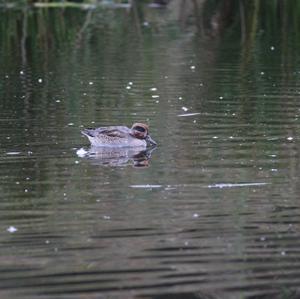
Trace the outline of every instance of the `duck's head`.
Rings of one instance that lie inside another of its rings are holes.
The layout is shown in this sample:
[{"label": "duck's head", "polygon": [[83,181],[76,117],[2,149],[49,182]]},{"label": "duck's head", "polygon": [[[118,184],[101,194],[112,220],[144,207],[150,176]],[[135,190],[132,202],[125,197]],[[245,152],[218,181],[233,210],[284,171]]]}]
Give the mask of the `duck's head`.
[{"label": "duck's head", "polygon": [[131,129],[132,133],[132,135],[136,138],[145,140],[148,144],[153,145],[157,145],[157,143],[150,137],[149,132],[149,126],[145,124],[141,123],[134,123]]}]

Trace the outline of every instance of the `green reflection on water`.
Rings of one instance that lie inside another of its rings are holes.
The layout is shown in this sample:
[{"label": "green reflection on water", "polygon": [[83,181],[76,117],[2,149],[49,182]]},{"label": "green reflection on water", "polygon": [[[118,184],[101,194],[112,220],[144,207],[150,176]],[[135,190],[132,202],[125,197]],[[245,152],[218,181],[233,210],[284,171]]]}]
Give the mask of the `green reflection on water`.
[{"label": "green reflection on water", "polygon": [[[232,255],[240,250],[239,256],[244,256],[246,247],[253,245],[253,229],[264,237],[257,243],[263,242],[265,234],[276,234],[286,223],[289,215],[297,222],[297,210],[281,215],[273,207],[282,206],[298,207],[298,158],[299,114],[298,1],[208,1],[196,7],[189,1],[173,1],[167,8],[153,9],[143,5],[134,6],[129,9],[113,9],[99,6],[96,10],[31,8],[0,10],[0,102],[1,178],[4,183],[0,185],[3,227],[16,220],[20,233],[40,231],[42,236],[46,233],[72,237],[79,249],[91,236],[110,236],[110,230],[125,227],[154,229],[169,235],[139,242],[134,246],[143,254],[168,238],[182,244],[189,237],[200,248],[207,242],[205,253],[216,246],[222,251],[228,240],[236,242]],[[147,170],[134,170],[126,165],[118,168],[104,167],[76,156],[75,150],[87,142],[80,137],[81,126],[120,124],[130,125],[141,120],[150,123],[151,136],[160,143]],[[120,249],[130,255],[131,241],[125,240],[116,246],[115,252],[107,245],[107,252],[117,257]],[[228,261],[228,265],[241,273],[239,266],[251,274],[251,263],[241,266]],[[282,257],[275,252],[266,252],[277,262]],[[191,117],[178,116],[187,110],[198,115]],[[67,265],[87,264],[78,249],[78,264]],[[225,237],[216,241],[214,237],[225,232]],[[47,271],[57,273],[55,268],[42,267]],[[94,255],[99,258],[99,244],[96,248]],[[184,230],[188,231],[181,237],[177,235]],[[213,257],[209,264],[215,266]],[[60,269],[67,267],[62,263]]]}]

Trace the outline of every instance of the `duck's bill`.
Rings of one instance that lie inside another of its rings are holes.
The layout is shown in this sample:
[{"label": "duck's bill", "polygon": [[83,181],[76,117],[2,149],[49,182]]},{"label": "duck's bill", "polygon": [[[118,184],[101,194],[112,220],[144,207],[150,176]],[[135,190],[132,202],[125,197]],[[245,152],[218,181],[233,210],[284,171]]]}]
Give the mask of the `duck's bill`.
[{"label": "duck's bill", "polygon": [[154,146],[158,144],[150,137],[150,136],[149,134],[146,139],[146,140],[148,144]]}]

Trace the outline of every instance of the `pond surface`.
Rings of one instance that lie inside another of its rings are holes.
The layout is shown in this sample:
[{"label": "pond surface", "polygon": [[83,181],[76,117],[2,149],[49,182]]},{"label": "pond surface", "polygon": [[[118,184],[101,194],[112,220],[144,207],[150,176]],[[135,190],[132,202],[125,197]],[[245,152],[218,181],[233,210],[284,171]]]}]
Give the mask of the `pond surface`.
[{"label": "pond surface", "polygon": [[[0,10],[1,43],[0,54],[0,292],[1,298],[235,298],[299,298],[300,272],[300,204],[299,200],[300,90],[300,64],[297,55],[299,44],[292,40],[283,45],[283,41],[269,39],[261,30],[254,44],[242,44],[238,33],[231,32],[215,37],[201,35],[195,26],[179,23],[171,7],[165,8],[146,7],[137,15],[127,8],[86,10],[74,9],[58,9]],[[151,153],[84,153],[89,150],[88,140],[79,133],[83,128],[110,125],[131,125],[135,122],[147,122],[150,126],[150,134],[159,145]]]}]

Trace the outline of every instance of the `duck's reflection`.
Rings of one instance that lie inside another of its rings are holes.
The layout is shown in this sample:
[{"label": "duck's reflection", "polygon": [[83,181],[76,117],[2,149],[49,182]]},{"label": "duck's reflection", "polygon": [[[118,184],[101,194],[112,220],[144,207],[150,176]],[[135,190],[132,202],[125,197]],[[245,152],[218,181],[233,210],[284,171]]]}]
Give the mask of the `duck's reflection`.
[{"label": "duck's reflection", "polygon": [[92,164],[96,165],[119,166],[125,166],[130,165],[134,167],[148,167],[152,152],[154,151],[156,147],[149,148],[145,149],[144,147],[125,148],[109,147],[95,147],[91,146],[91,147],[87,149],[81,148],[76,152],[79,157],[88,159]]}]

